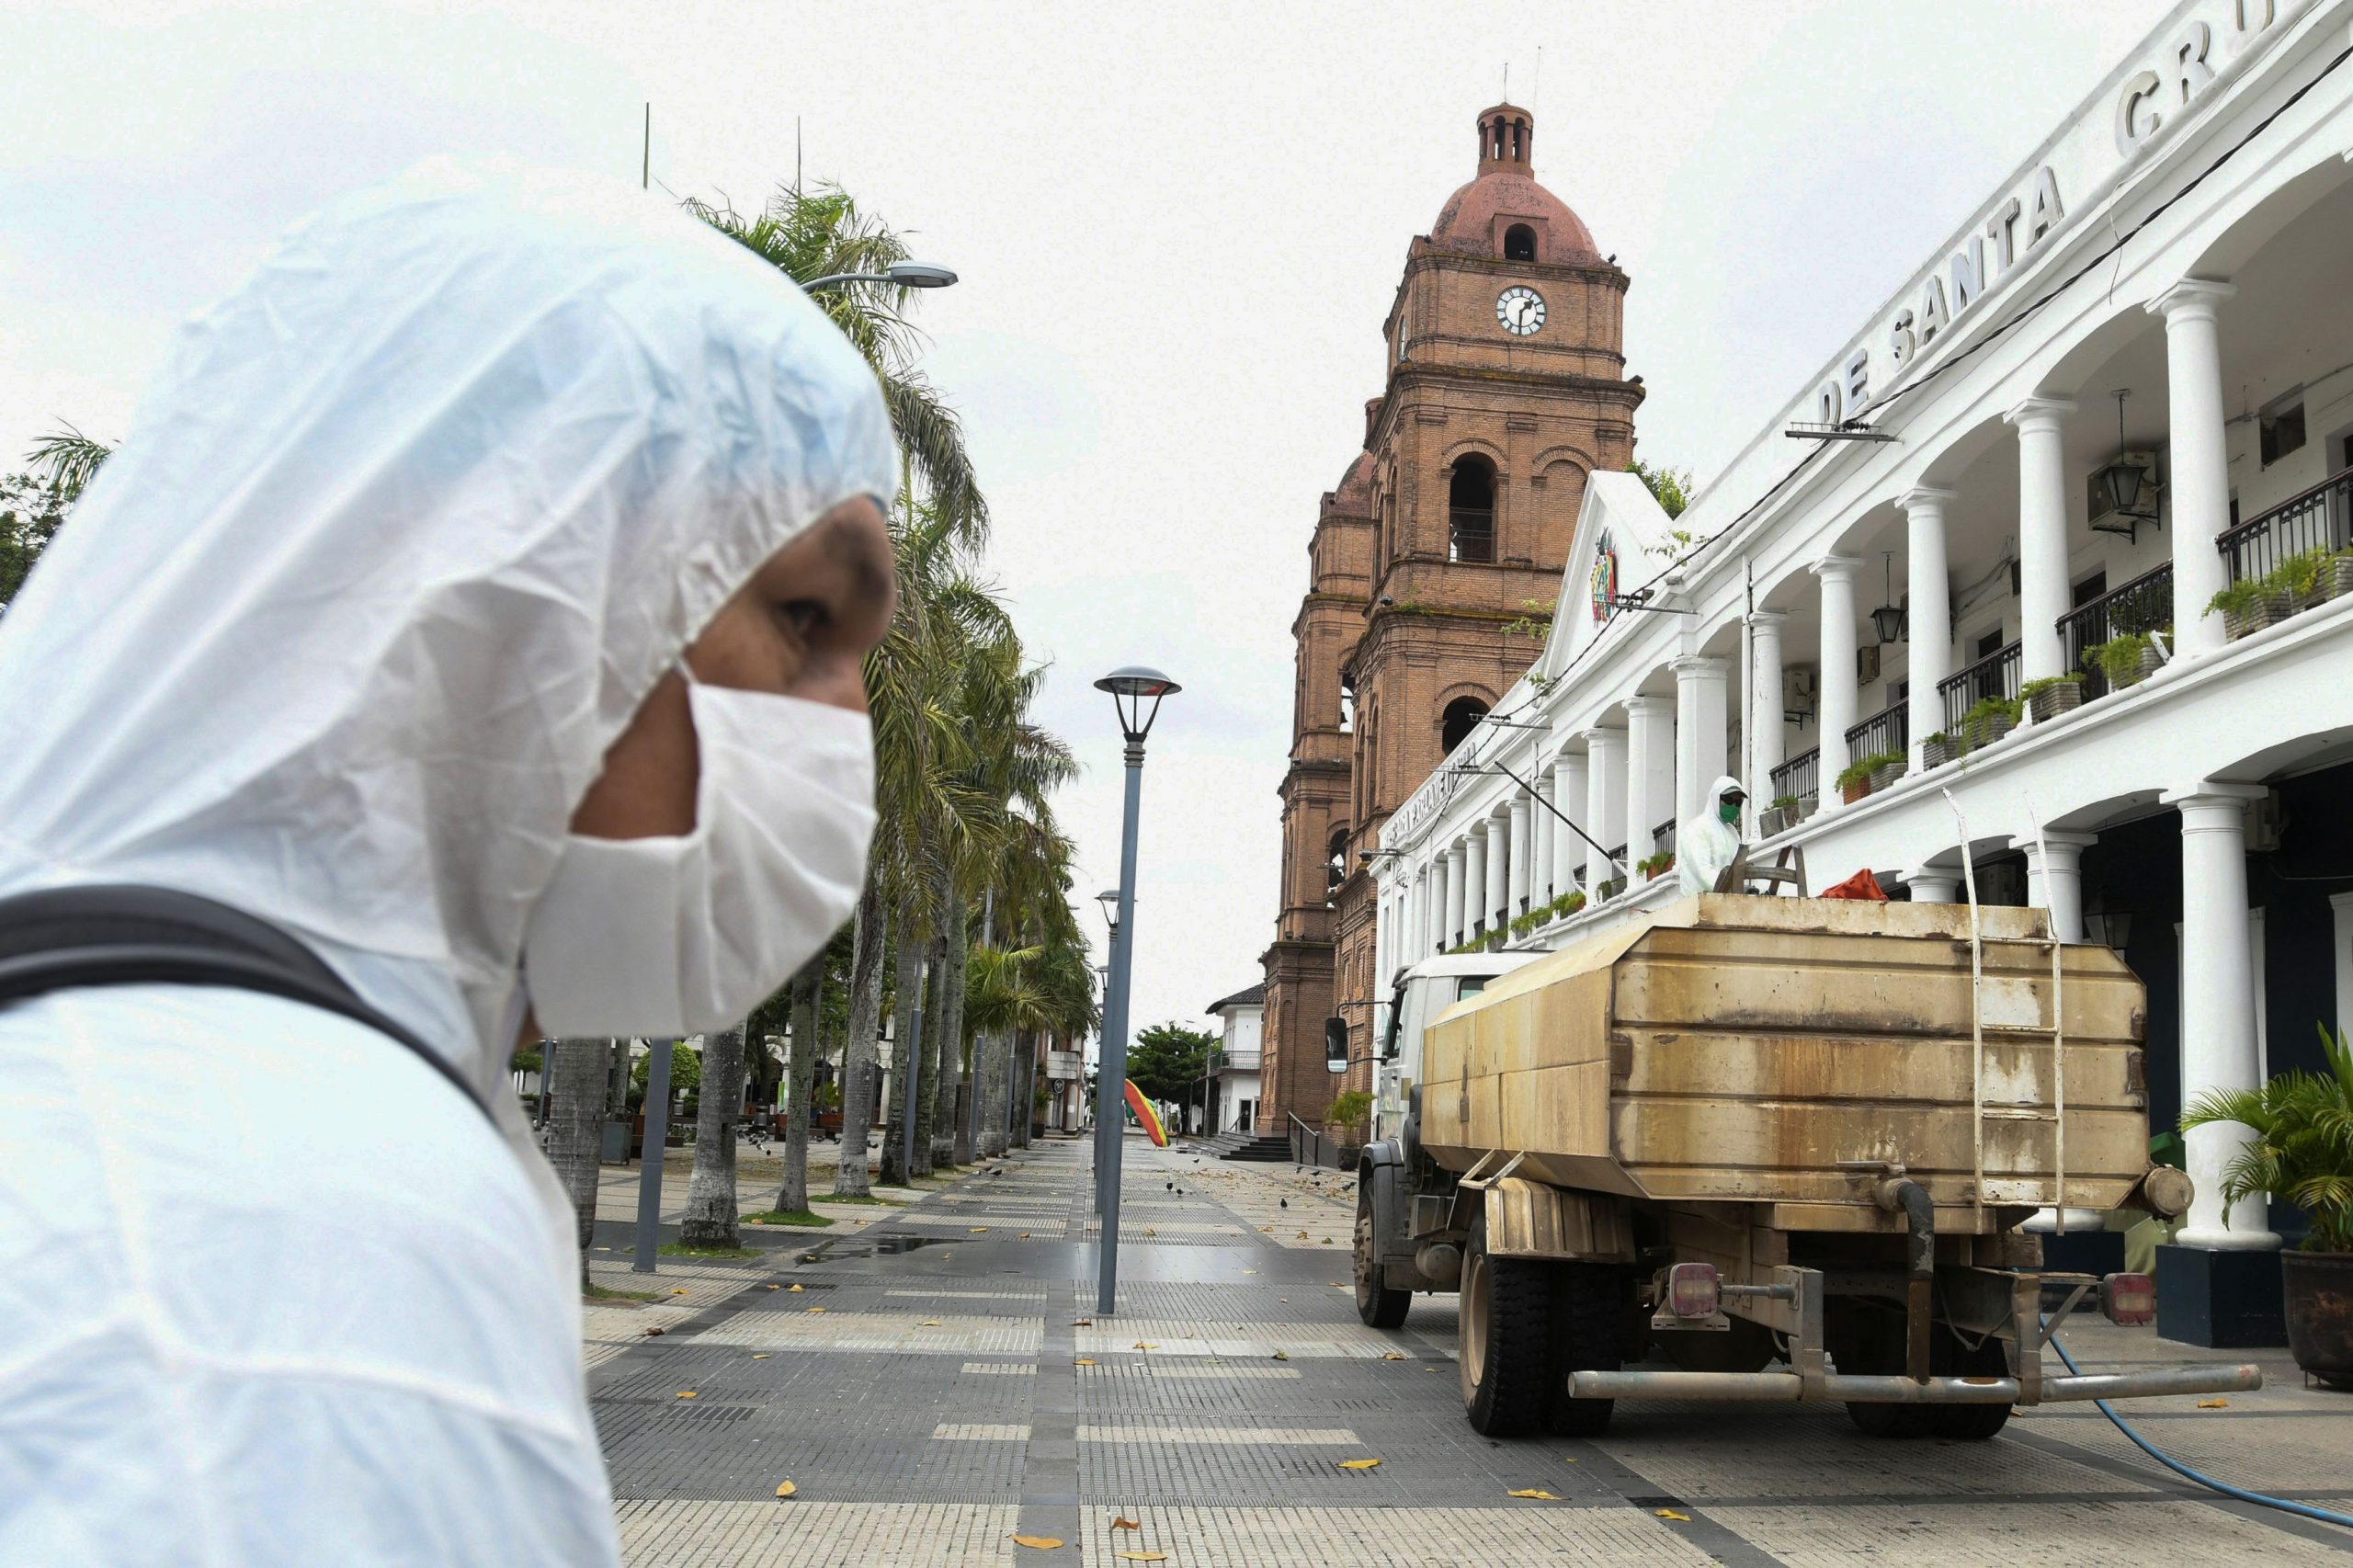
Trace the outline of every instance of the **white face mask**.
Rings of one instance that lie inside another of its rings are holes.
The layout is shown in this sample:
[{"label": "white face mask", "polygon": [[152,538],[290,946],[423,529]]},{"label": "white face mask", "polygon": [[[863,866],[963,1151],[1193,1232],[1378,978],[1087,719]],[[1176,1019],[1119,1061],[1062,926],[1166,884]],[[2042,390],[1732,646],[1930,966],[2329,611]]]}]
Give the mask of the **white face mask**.
[{"label": "white face mask", "polygon": [[868,718],[838,708],[784,696],[696,684],[689,676],[690,707],[700,757],[695,828],[687,836],[614,840],[571,835],[528,925],[524,949],[526,983],[540,1030],[551,1037],[680,1036],[734,1027],[828,940],[856,909],[875,822],[872,740]]}]

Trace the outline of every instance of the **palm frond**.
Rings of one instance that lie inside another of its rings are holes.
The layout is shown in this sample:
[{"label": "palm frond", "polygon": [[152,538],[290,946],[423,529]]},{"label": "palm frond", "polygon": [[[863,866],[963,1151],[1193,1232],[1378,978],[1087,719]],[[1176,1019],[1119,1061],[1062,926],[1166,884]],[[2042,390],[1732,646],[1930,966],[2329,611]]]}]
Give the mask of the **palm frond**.
[{"label": "palm frond", "polygon": [[26,457],[33,476],[68,504],[75,500],[116,449],[84,434],[70,424],[35,442]]}]

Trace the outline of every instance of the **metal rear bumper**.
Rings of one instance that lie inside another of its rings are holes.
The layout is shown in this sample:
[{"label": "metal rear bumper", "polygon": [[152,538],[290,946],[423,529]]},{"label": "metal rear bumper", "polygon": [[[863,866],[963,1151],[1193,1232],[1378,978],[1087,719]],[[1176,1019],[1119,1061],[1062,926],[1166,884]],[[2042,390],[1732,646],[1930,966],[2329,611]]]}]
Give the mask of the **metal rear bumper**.
[{"label": "metal rear bumper", "polygon": [[1808,1392],[1806,1378],[1796,1372],[1718,1373],[1669,1371],[1578,1371],[1571,1374],[1570,1388],[1574,1397],[1599,1399],[1682,1399],[1794,1403],[1811,1399],[1871,1403],[1954,1404],[2018,1404],[2170,1395],[2249,1392],[2263,1386],[2262,1371],[2251,1362],[2233,1365],[2187,1366],[2129,1373],[2046,1377],[2039,1381],[2039,1399],[2029,1399],[2018,1378],[1932,1378],[1921,1383],[1904,1376],[1822,1374],[1814,1390]]}]

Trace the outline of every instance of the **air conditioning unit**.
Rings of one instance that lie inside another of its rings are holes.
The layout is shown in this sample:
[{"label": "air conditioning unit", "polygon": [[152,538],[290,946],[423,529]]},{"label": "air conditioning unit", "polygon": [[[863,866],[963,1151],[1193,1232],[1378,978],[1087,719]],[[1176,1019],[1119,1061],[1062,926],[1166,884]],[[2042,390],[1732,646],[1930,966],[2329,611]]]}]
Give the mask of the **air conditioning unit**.
[{"label": "air conditioning unit", "polygon": [[1818,677],[1815,669],[1806,666],[1786,667],[1783,672],[1783,703],[1785,717],[1790,722],[1802,724],[1812,718],[1815,712],[1818,692]]},{"label": "air conditioning unit", "polygon": [[2280,847],[2285,821],[2280,794],[2275,790],[2266,791],[2263,797],[2248,800],[2245,811],[2245,850],[2249,853],[2276,853]]},{"label": "air conditioning unit", "polygon": [[[2156,452],[2144,450],[2122,452],[2086,476],[2086,514],[2090,529],[2135,537],[2139,524],[2155,522],[2159,515],[2159,492]],[[2108,469],[2120,466],[2141,469],[2143,477],[2132,506],[2122,508],[2116,506],[2107,478]]]}]

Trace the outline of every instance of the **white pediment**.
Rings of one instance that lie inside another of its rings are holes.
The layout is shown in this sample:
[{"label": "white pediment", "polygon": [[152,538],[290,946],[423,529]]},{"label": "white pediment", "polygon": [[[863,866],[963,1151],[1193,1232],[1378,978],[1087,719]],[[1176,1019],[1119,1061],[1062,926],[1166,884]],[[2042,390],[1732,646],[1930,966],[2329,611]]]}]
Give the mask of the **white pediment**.
[{"label": "white pediment", "polygon": [[1537,668],[1547,679],[1559,676],[1620,611],[1595,608],[1608,593],[1625,594],[1650,583],[1663,573],[1681,547],[1673,537],[1675,524],[1639,476],[1628,472],[1596,472],[1588,476],[1547,645]]}]

